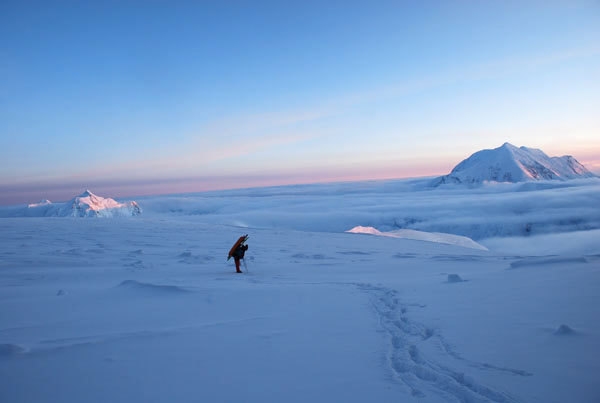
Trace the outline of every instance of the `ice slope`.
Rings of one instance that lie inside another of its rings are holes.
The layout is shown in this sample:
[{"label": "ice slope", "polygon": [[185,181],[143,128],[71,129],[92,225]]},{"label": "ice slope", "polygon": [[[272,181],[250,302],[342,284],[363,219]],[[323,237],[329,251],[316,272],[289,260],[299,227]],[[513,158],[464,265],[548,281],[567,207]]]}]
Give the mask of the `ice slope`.
[{"label": "ice slope", "polygon": [[509,143],[505,143],[500,147],[490,150],[483,150],[475,153],[460,163],[447,175],[435,179],[432,184],[436,186],[449,183],[466,184],[480,184],[484,182],[520,182],[546,180],[562,180],[591,177],[595,176],[582,165],[573,156],[553,157],[548,157],[542,150],[523,147],[518,148]]},{"label": "ice slope", "polygon": [[[536,254],[536,237],[521,238],[519,255],[507,250],[477,250],[446,244],[378,236],[232,226],[206,222],[206,216],[157,216],[128,220],[73,220],[6,218],[0,227],[0,401],[5,402],[218,402],[312,401],[379,402],[597,402],[600,394],[596,381],[600,366],[593,352],[600,351],[600,328],[597,298],[600,293],[600,251],[596,242],[586,253],[567,251],[557,257]],[[226,253],[240,233],[250,233],[247,274],[235,275],[232,263],[226,263]],[[580,239],[595,235],[581,232]]]}]

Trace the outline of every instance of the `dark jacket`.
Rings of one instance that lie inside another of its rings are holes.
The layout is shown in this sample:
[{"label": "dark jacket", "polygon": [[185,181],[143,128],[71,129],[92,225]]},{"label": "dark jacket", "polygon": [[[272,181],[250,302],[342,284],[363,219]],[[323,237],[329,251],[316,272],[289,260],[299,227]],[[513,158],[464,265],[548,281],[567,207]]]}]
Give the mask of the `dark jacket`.
[{"label": "dark jacket", "polygon": [[248,245],[246,245],[242,244],[238,246],[233,253],[232,256],[237,259],[243,259],[244,257],[245,251],[248,250]]}]

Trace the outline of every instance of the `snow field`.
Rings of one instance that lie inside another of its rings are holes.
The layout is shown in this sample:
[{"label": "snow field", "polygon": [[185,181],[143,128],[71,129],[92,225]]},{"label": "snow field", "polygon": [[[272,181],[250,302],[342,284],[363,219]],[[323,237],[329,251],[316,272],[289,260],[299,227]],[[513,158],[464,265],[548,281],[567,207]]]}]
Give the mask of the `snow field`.
[{"label": "snow field", "polygon": [[[128,219],[3,218],[0,227],[0,402],[192,402],[335,401],[358,402],[597,402],[600,398],[597,382],[600,366],[593,353],[600,350],[600,307],[600,251],[597,229],[523,237],[479,239],[488,250],[457,245],[461,237],[400,231],[375,225],[381,236],[342,232],[358,226],[372,226],[374,217],[432,216],[437,223],[444,217],[435,208],[444,206],[447,218],[456,222],[487,207],[484,223],[498,223],[518,207],[522,209],[521,220],[543,216],[546,207],[559,222],[572,214],[591,210],[597,195],[596,185],[536,190],[521,194],[492,187],[479,193],[409,190],[411,184],[391,182],[355,192],[351,187],[291,187],[287,197],[271,189],[251,190],[211,195],[141,199],[144,215]],[[241,233],[249,233],[248,272],[238,276],[225,254]]]},{"label": "snow field", "polygon": [[[16,238],[15,253],[3,249],[12,273],[3,272],[2,326],[0,344],[13,347],[14,351],[5,353],[0,361],[3,401],[199,401],[266,400],[303,401],[324,396],[352,401],[365,386],[383,401],[394,397],[388,384],[376,376],[380,355],[371,351],[377,349],[379,335],[371,330],[375,323],[368,310],[367,298],[352,287],[284,279],[265,282],[261,274],[252,272],[253,262],[257,264],[261,247],[249,264],[250,275],[236,276],[225,262],[228,238],[237,232],[227,228],[219,241],[213,239],[212,229],[183,222],[165,224],[169,229],[157,230],[154,222],[129,221],[120,223],[118,233],[111,233],[112,222],[54,220],[52,238],[73,237],[64,248],[54,250],[54,242],[41,232],[31,236],[40,223],[33,219],[31,228]],[[18,249],[43,256],[38,262],[23,261]],[[207,254],[222,249],[222,259]],[[155,243],[158,237],[166,240],[164,247]],[[363,350],[362,344],[372,346],[372,350]],[[73,225],[82,232],[72,232]],[[309,376],[303,383],[297,379]]]}]

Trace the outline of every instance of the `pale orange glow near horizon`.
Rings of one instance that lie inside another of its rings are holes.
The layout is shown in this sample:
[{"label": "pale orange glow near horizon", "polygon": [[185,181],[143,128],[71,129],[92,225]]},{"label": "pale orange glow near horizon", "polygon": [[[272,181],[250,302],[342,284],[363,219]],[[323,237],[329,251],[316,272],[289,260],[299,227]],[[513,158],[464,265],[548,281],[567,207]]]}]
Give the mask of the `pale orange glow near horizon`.
[{"label": "pale orange glow near horizon", "polygon": [[[225,174],[215,175],[199,175],[195,177],[169,177],[165,176],[151,177],[147,175],[137,177],[121,178],[113,176],[105,177],[100,173],[88,172],[87,174],[73,175],[69,178],[48,178],[26,184],[3,184],[14,194],[10,199],[5,197],[1,200],[1,204],[25,204],[38,202],[43,199],[54,201],[67,201],[87,188],[103,196],[120,198],[189,193],[197,193],[233,189],[320,183],[402,179],[440,176],[447,174],[461,161],[472,154],[468,153],[447,157],[443,159],[414,157],[401,160],[381,160],[370,163],[364,161],[352,163],[325,165],[299,169],[290,167],[279,169],[277,174],[261,169],[248,169],[238,175]],[[592,172],[600,175],[600,154],[592,148],[573,156]],[[98,179],[88,180],[89,176]]]},{"label": "pale orange glow near horizon", "polygon": [[448,173],[450,164],[439,163],[412,165],[394,163],[395,167],[389,166],[364,167],[356,165],[344,168],[315,168],[300,170],[288,170],[279,174],[267,174],[260,172],[252,173],[236,176],[221,176],[189,178],[160,178],[139,180],[131,179],[126,181],[112,180],[92,181],[74,178],[69,181],[57,182],[53,186],[50,182],[17,186],[14,191],[17,197],[5,204],[33,203],[45,199],[58,202],[70,199],[88,188],[93,192],[103,196],[121,198],[129,197],[163,195],[183,193],[197,193],[222,190],[261,187],[321,183],[400,179],[424,177],[442,175]]},{"label": "pale orange glow near horizon", "polygon": [[[600,119],[600,33],[595,2],[558,2],[447,2],[384,2],[373,8],[351,2],[335,9],[317,2],[271,2],[244,10],[226,2],[184,2],[177,7],[159,2],[150,7],[94,2],[94,9],[42,2],[33,8],[26,2],[8,2],[0,14],[0,29],[5,31],[0,67],[5,98],[0,109],[0,204],[67,200],[87,188],[111,198],[306,183],[391,179],[444,175],[474,152],[498,147],[505,143],[539,149],[551,156],[571,155],[594,172],[600,172]],[[31,35],[33,26],[45,35]]]}]

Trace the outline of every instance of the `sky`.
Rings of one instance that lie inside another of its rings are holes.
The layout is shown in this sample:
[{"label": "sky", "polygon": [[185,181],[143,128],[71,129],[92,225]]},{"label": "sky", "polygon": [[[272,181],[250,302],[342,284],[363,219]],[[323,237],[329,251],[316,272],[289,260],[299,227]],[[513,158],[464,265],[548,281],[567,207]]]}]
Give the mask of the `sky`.
[{"label": "sky", "polygon": [[499,147],[505,142],[540,149],[552,156],[572,155],[592,171],[600,171],[600,0],[546,1],[191,1],[0,1],[0,204],[30,203],[45,199],[62,202],[87,189],[108,198],[286,184],[446,175],[458,162],[479,150]]}]

